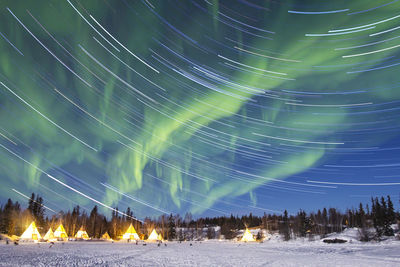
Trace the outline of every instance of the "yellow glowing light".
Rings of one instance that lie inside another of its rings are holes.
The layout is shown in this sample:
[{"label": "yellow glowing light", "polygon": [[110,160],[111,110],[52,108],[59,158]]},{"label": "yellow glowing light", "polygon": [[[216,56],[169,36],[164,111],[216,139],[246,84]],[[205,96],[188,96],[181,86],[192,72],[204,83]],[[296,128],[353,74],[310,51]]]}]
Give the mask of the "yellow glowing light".
[{"label": "yellow glowing light", "polygon": [[246,242],[251,242],[256,241],[250,231],[246,228],[245,232],[241,240],[241,241]]},{"label": "yellow glowing light", "polygon": [[21,236],[21,237],[19,238],[24,239],[37,241],[42,238],[41,237],[40,233],[39,233],[37,228],[35,222],[32,222],[29,226]]},{"label": "yellow glowing light", "polygon": [[131,223],[129,227],[123,236],[122,238],[126,240],[140,240],[140,239],[135,229]]},{"label": "yellow glowing light", "polygon": [[55,238],[60,239],[67,240],[68,236],[62,224],[60,224],[56,230],[54,232],[54,236]]},{"label": "yellow glowing light", "polygon": [[149,236],[147,240],[148,241],[155,241],[159,240],[159,238],[158,240],[159,236],[154,228],[153,230]]},{"label": "yellow glowing light", "polygon": [[75,238],[79,239],[88,240],[89,238],[88,234],[87,233],[83,228],[82,226],[79,231],[76,233]]},{"label": "yellow glowing light", "polygon": [[106,240],[112,240],[108,233],[109,232],[106,232],[102,235],[101,239]]},{"label": "yellow glowing light", "polygon": [[47,231],[47,232],[43,238],[46,241],[52,242],[57,240],[56,239],[54,235],[54,233],[51,228]]}]

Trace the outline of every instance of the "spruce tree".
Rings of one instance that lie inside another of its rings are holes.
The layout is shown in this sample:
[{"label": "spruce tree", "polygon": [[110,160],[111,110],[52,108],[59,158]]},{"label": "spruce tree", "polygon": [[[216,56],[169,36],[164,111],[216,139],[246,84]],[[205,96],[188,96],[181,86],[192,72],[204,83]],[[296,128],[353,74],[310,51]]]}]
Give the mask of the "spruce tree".
[{"label": "spruce tree", "polygon": [[35,195],[36,194],[32,193],[28,203],[28,209],[30,212],[33,217],[34,215],[34,207],[35,199]]},{"label": "spruce tree", "polygon": [[12,235],[16,234],[16,228],[15,230],[16,224],[15,211],[16,207],[19,207],[19,205],[17,202],[15,206],[11,199],[8,199],[8,200],[5,206],[4,205],[2,227],[3,228],[5,233],[11,236]]},{"label": "spruce tree", "polygon": [[176,238],[176,233],[175,226],[174,217],[171,212],[169,217],[168,224],[169,228],[168,229],[168,240],[172,240]]},{"label": "spruce tree", "polygon": [[377,237],[379,238],[382,236],[383,232],[382,215],[381,206],[377,198],[373,199],[372,200],[372,214],[374,229],[375,227]]},{"label": "spruce tree", "polygon": [[327,210],[325,207],[322,212],[322,216],[323,232],[323,236],[326,236],[328,233],[328,219]]},{"label": "spruce tree", "polygon": [[384,198],[385,197],[381,197],[381,207],[382,205],[381,217],[383,232],[384,235],[387,236],[393,236],[394,234],[394,232],[392,228],[391,227],[392,222],[390,221],[392,220],[391,217],[388,206]]},{"label": "spruce tree", "polygon": [[389,223],[391,224],[395,223],[395,220],[396,218],[394,209],[393,204],[389,195],[388,194],[387,198],[388,216]]},{"label": "spruce tree", "polygon": [[376,234],[379,239],[382,235],[389,236],[393,236],[394,234],[392,227],[391,229],[392,217],[393,215],[388,207],[388,206],[384,198],[385,197],[381,197],[381,201],[379,202],[378,198],[375,198],[375,200],[373,200],[372,211],[372,215],[374,227],[376,230]]},{"label": "spruce tree", "polygon": [[36,213],[35,215],[35,219],[39,227],[39,228],[43,228],[45,223],[45,220],[44,215],[45,209],[43,203],[43,199],[38,194],[36,197],[36,202],[35,200],[36,206],[36,210],[35,208]]},{"label": "spruce tree", "polygon": [[284,240],[286,241],[290,240],[290,235],[289,222],[288,213],[286,209],[282,218],[282,222],[279,229],[280,234],[283,235]]},{"label": "spruce tree", "polygon": [[366,220],[365,211],[364,211],[362,203],[360,203],[359,206],[358,214],[357,227],[362,228],[366,224]]},{"label": "spruce tree", "polygon": [[298,214],[298,222],[299,234],[301,237],[305,237],[309,229],[308,230],[309,225],[308,218],[307,219],[305,211],[301,210],[300,211]]},{"label": "spruce tree", "polygon": [[178,240],[180,241],[184,241],[184,235],[182,227],[180,230],[179,228],[178,235]]},{"label": "spruce tree", "polygon": [[98,210],[97,205],[95,205],[90,214],[89,221],[90,226],[88,230],[89,230],[89,234],[94,237],[99,237],[99,234],[97,232],[97,224]]},{"label": "spruce tree", "polygon": [[74,206],[71,216],[72,222],[72,232],[74,235],[77,231],[78,226],[85,226],[84,223],[85,222],[80,221],[80,208],[78,204],[75,208]]}]

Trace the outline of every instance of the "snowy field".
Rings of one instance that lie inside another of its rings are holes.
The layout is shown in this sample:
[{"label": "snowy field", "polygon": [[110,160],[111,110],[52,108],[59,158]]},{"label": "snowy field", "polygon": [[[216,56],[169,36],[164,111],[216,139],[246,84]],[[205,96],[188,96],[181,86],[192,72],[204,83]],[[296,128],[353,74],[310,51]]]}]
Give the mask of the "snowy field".
[{"label": "snowy field", "polygon": [[21,243],[17,245],[0,243],[0,266],[91,266],[95,265],[108,266],[400,266],[400,241],[389,241],[378,243],[363,243],[327,244],[320,241],[304,241],[299,240],[288,242],[242,243],[223,241],[187,242],[168,242],[167,246],[148,243],[145,247],[142,242],[138,244],[117,242],[113,243],[105,242],[76,242],[56,243],[51,248],[49,243],[36,244],[32,243]]}]

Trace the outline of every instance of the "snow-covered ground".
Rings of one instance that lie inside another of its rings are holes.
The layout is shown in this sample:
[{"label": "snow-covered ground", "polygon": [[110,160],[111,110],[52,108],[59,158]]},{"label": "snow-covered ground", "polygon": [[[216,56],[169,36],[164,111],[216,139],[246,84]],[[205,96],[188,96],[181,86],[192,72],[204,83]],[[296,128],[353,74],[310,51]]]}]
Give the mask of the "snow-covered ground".
[{"label": "snow-covered ground", "polygon": [[28,266],[32,265],[49,266],[86,266],[90,265],[125,266],[267,266],[396,266],[400,266],[400,241],[391,240],[378,243],[364,243],[356,242],[341,244],[326,244],[321,241],[298,240],[288,242],[276,241],[260,243],[244,243],[225,241],[183,242],[168,242],[166,246],[162,245],[158,247],[156,243],[149,243],[144,247],[142,242],[138,244],[121,242],[76,242],[56,243],[51,248],[49,243],[21,243],[17,245],[0,243],[0,266]]}]

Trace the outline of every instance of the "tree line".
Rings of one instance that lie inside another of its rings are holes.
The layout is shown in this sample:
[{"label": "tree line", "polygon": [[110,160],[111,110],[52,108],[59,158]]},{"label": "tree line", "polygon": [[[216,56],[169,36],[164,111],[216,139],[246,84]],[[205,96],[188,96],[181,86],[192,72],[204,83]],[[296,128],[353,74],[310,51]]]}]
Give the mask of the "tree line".
[{"label": "tree line", "polygon": [[288,216],[287,211],[278,219],[278,230],[283,236],[285,241],[295,237],[304,237],[309,236],[311,239],[315,234],[323,237],[334,232],[341,232],[347,228],[357,228],[360,241],[380,240],[384,236],[393,236],[394,232],[392,225],[397,223],[400,227],[400,214],[394,210],[393,203],[389,195],[387,198],[381,197],[380,199],[376,198],[371,198],[371,210],[368,204],[365,207],[361,202],[358,208],[348,209],[343,213],[334,208],[319,210],[316,213],[312,212],[307,215],[304,211],[300,210],[295,216]]},{"label": "tree line", "polygon": [[[341,232],[347,228],[357,227],[361,241],[378,240],[385,236],[394,236],[392,225],[396,223],[400,224],[400,213],[395,211],[390,196],[371,199],[371,206],[360,203],[358,208],[348,209],[344,212],[334,208],[324,208],[315,212],[306,212],[302,209],[296,214],[289,215],[286,210],[281,214],[264,214],[260,217],[252,214],[240,216],[203,217],[195,219],[187,212],[183,218],[178,214],[162,215],[155,219],[147,217],[142,221],[135,220],[133,212],[129,207],[123,213],[128,216],[122,215],[116,207],[112,212],[111,217],[101,214],[96,206],[89,212],[77,206],[70,211],[45,216],[45,207],[43,203],[43,198],[32,193],[28,203],[28,209],[22,209],[20,203],[14,202],[10,199],[0,207],[0,233],[20,236],[31,221],[35,221],[40,232],[44,234],[50,227],[55,230],[61,222],[69,236],[74,236],[82,226],[91,238],[99,238],[107,231],[113,240],[120,238],[129,225],[133,225],[140,236],[145,240],[154,228],[167,240],[197,240],[205,237],[209,239],[218,238],[232,239],[236,237],[240,229],[249,228],[261,228],[270,233],[277,232],[282,235],[284,240],[288,240],[299,237],[307,237],[312,238],[316,235],[323,237],[334,232]],[[256,238],[263,239],[261,230]]]}]

